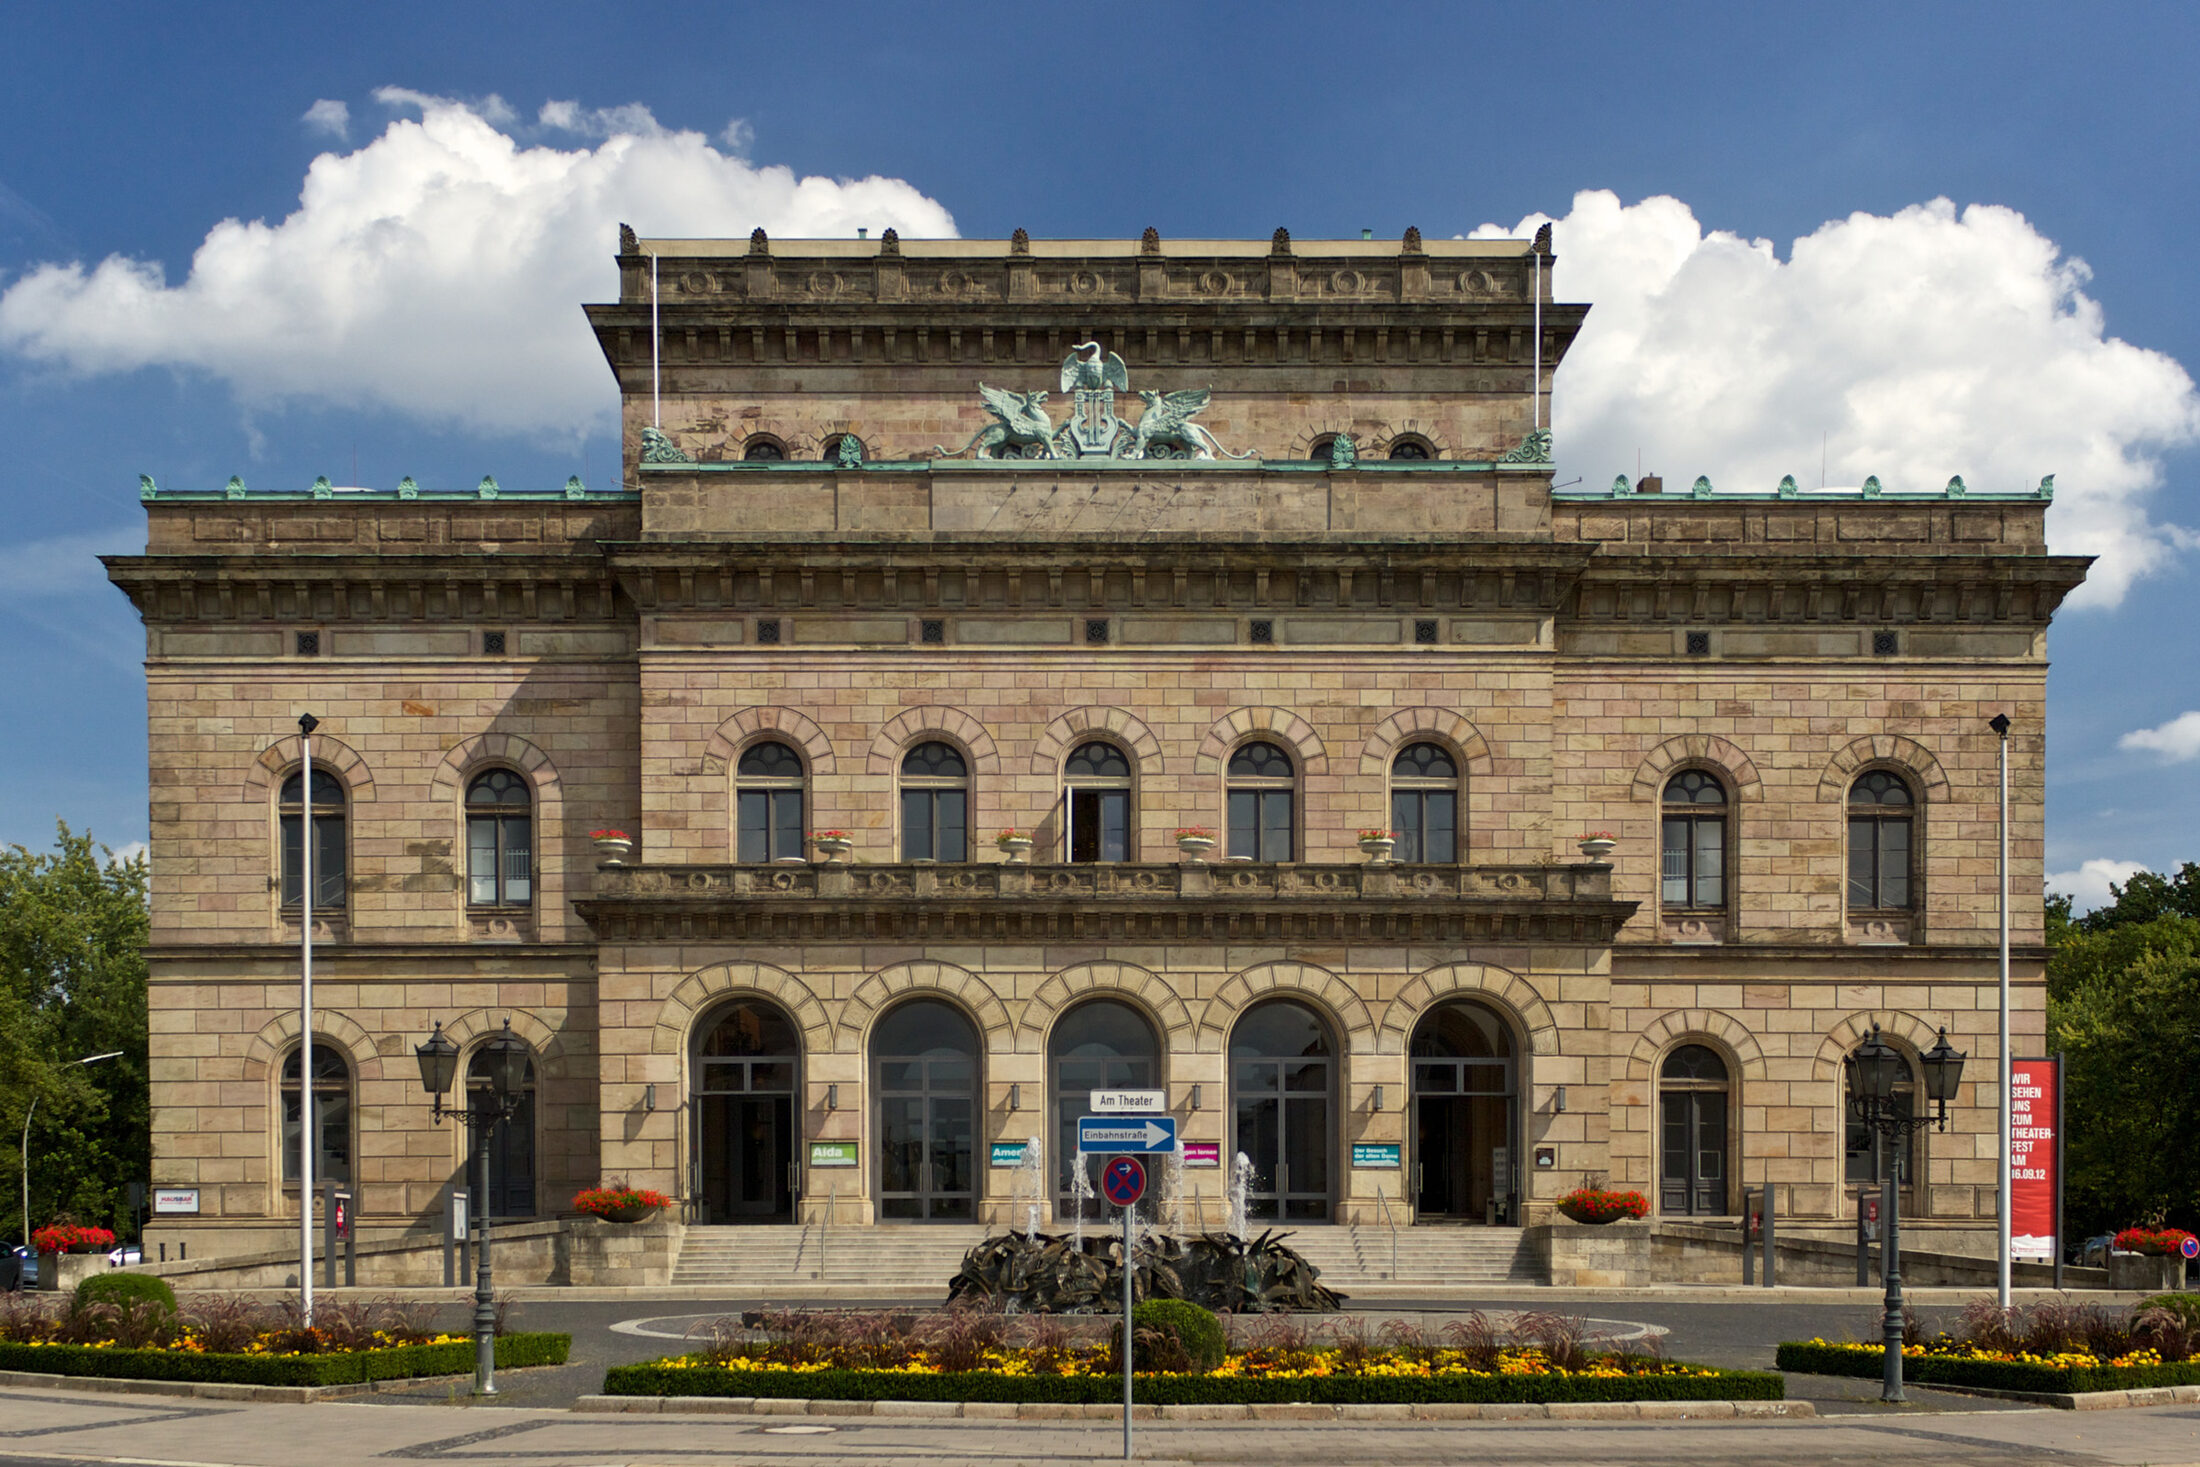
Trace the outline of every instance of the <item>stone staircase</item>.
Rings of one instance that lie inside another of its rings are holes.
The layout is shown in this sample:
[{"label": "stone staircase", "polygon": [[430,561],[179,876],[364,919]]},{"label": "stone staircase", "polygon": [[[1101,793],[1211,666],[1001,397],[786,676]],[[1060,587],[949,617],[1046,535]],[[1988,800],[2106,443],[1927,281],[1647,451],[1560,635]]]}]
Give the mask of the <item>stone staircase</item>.
[{"label": "stone staircase", "polygon": [[[941,1297],[966,1252],[993,1230],[974,1226],[843,1226],[827,1229],[814,1225],[689,1227],[672,1276],[672,1285],[769,1298],[781,1293],[811,1296],[824,1289],[853,1298]],[[1309,1226],[1292,1229],[1289,1244],[1320,1269],[1323,1283],[1347,1293],[1447,1292],[1479,1287],[1545,1284],[1520,1229],[1474,1227],[1401,1227],[1395,1238],[1395,1271],[1391,1230],[1384,1227]]]}]

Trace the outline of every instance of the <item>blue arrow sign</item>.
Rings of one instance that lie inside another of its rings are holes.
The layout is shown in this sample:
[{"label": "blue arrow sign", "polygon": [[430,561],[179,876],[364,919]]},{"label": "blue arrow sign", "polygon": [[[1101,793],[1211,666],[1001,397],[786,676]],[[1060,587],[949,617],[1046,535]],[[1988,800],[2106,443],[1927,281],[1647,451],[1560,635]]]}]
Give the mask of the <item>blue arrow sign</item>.
[{"label": "blue arrow sign", "polygon": [[1177,1123],[1175,1117],[1109,1117],[1082,1117],[1079,1122],[1079,1151],[1083,1154],[1169,1153],[1177,1150]]}]

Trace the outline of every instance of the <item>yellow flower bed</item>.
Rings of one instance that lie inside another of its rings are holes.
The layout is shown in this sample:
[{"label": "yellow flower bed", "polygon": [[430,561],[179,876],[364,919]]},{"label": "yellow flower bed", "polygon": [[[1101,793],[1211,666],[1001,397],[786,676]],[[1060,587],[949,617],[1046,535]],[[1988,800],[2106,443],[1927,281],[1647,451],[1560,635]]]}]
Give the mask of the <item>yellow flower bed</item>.
[{"label": "yellow flower bed", "polygon": [[[1722,1372],[1707,1367],[1635,1357],[1623,1363],[1615,1357],[1592,1357],[1586,1368],[1567,1370],[1539,1348],[1511,1348],[1497,1352],[1494,1370],[1473,1365],[1467,1352],[1445,1348],[1420,1357],[1378,1352],[1352,1359],[1336,1348],[1286,1352],[1245,1351],[1229,1355],[1211,1376],[1226,1379],[1320,1379],[1340,1377],[1415,1379],[1522,1377],[1609,1379],[1646,1376],[1714,1378]],[[794,1375],[852,1368],[887,1374],[930,1375],[950,1373],[942,1363],[920,1349],[902,1363],[855,1367],[826,1360],[792,1361],[741,1355],[689,1355],[657,1361],[658,1368],[681,1370],[723,1368]],[[1018,1349],[986,1349],[977,1369],[1010,1377],[1114,1375],[1119,1371],[1106,1347],[1088,1347],[1044,1353]],[[1140,1378],[1184,1373],[1137,1371]]]},{"label": "yellow flower bed", "polygon": [[[1967,1361],[2028,1364],[2060,1369],[2090,1369],[2150,1366],[2164,1363],[2158,1350],[2145,1347],[2119,1356],[2103,1357],[2090,1352],[2068,1351],[2046,1354],[1985,1349],[1945,1339],[1924,1343],[1909,1343],[1901,1346],[1904,1358],[1934,1358]],[[1815,1337],[1808,1343],[1817,1346],[1878,1356],[1885,1354],[1883,1343],[1831,1342]]]}]

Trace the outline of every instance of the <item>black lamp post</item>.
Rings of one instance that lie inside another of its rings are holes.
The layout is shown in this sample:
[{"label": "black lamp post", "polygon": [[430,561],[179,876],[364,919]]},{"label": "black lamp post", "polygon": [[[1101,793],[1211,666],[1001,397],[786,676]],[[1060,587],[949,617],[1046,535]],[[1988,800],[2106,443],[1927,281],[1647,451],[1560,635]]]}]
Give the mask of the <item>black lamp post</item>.
[{"label": "black lamp post", "polygon": [[475,1395],[495,1396],[494,1371],[495,1311],[493,1299],[488,1211],[487,1141],[495,1126],[510,1116],[523,1085],[528,1056],[524,1043],[511,1033],[508,1017],[501,1031],[482,1046],[489,1059],[487,1092],[479,1096],[468,1093],[464,1107],[446,1109],[443,1099],[457,1077],[459,1048],[443,1035],[438,1021],[429,1040],[415,1047],[424,1089],[434,1097],[433,1116],[438,1125],[446,1115],[461,1115],[469,1129],[469,1167],[474,1180],[469,1222],[474,1230],[477,1263],[474,1320],[476,1350]]},{"label": "black lamp post", "polygon": [[1885,1291],[1882,1329],[1885,1348],[1882,1401],[1896,1403],[1904,1402],[1902,1351],[1904,1328],[1899,1255],[1899,1196],[1905,1137],[1927,1124],[1945,1131],[1948,1105],[1956,1093],[1966,1055],[1949,1047],[1943,1027],[1933,1047],[1921,1056],[1926,1098],[1935,1107],[1932,1115],[1911,1115],[1895,1104],[1895,1091],[1906,1067],[1898,1051],[1881,1040],[1876,1023],[1865,1041],[1846,1062],[1851,1112],[1880,1135],[1892,1152],[1891,1181],[1886,1190]]}]

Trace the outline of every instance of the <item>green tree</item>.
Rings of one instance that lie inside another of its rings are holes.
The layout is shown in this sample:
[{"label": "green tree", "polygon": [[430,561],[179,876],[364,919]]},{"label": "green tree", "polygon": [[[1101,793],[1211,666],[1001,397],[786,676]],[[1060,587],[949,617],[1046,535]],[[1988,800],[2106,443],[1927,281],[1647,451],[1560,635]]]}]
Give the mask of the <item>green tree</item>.
[{"label": "green tree", "polygon": [[[25,1231],[62,1215],[130,1231],[126,1188],[150,1176],[145,943],[148,935],[147,866],[142,857],[124,861],[62,823],[51,853],[13,846],[0,850],[0,1122],[8,1139],[20,1143],[29,1112],[30,1217],[19,1221]],[[0,1215],[19,1215],[21,1178],[15,1178]],[[119,1050],[120,1057],[87,1067],[72,1063],[81,1056]]]},{"label": "green tree", "polygon": [[2143,872],[2112,892],[2117,900],[2082,917],[2071,918],[2067,898],[2051,899],[2049,913],[2048,1019],[2051,1045],[2066,1052],[2066,1209],[2074,1236],[2119,1229],[2160,1213],[2183,1227],[2200,1221],[2200,1150],[2191,1141],[2200,1131],[2200,867],[2186,862],[2174,878]]}]

